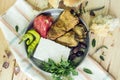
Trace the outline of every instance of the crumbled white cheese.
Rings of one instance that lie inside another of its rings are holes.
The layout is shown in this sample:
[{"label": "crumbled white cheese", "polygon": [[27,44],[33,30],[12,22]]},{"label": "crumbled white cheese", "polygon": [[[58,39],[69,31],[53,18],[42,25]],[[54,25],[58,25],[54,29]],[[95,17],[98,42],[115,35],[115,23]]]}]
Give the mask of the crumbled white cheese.
[{"label": "crumbled white cheese", "polygon": [[100,15],[96,17],[92,20],[92,25],[90,27],[91,32],[92,32],[100,36],[104,36],[105,37],[106,36],[111,32],[117,27],[118,27],[118,26],[120,22],[118,18],[115,18],[109,15],[106,16]]}]

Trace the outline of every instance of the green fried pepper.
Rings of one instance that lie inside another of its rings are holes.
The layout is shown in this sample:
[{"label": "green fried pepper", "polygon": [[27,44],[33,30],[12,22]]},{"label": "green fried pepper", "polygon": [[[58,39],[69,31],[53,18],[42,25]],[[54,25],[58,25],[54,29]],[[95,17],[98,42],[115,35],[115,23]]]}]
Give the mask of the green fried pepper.
[{"label": "green fried pepper", "polygon": [[19,43],[23,42],[21,41],[26,41],[26,45],[29,45],[31,42],[32,44],[32,42],[34,39],[33,35],[29,33],[28,33],[24,35]]},{"label": "green fried pepper", "polygon": [[39,33],[38,33],[34,30],[33,29],[28,31],[27,32],[27,33],[23,35],[23,36],[20,42],[19,43],[21,43],[23,41],[25,41],[26,49],[28,58],[29,57],[30,58],[33,54],[40,40],[40,36]]}]

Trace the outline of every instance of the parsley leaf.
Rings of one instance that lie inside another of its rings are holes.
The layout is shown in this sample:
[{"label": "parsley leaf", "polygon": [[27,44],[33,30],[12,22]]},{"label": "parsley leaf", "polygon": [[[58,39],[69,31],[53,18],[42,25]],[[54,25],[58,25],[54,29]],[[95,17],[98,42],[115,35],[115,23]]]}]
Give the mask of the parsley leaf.
[{"label": "parsley leaf", "polygon": [[83,68],[83,71],[89,74],[93,74],[91,70],[87,68]]},{"label": "parsley leaf", "polygon": [[16,32],[18,32],[19,28],[19,26],[17,24],[15,27]]},{"label": "parsley leaf", "polygon": [[94,38],[92,41],[92,46],[95,47],[96,45],[96,40]]},{"label": "parsley leaf", "polygon": [[100,55],[100,58],[103,62],[105,60],[103,55]]},{"label": "parsley leaf", "polygon": [[72,75],[78,75],[78,72],[75,70],[70,70],[72,71]]}]

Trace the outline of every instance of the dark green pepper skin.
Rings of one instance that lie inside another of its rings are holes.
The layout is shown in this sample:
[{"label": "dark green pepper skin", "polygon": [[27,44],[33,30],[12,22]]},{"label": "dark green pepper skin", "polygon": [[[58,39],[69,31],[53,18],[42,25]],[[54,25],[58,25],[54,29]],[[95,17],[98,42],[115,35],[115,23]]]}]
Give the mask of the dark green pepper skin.
[{"label": "dark green pepper skin", "polygon": [[36,48],[40,41],[40,37],[39,32],[38,34],[35,30],[31,29],[32,30],[28,30],[26,34],[24,35],[19,43],[22,43],[20,42],[25,41],[26,48],[27,54],[27,55],[29,58],[33,55],[35,50],[36,50]]}]

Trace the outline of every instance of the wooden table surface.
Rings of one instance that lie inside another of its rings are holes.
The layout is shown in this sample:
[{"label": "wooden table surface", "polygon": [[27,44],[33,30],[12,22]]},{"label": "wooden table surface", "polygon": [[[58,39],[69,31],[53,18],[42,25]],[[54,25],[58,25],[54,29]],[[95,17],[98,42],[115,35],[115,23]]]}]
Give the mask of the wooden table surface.
[{"label": "wooden table surface", "polygon": [[[91,38],[95,38],[97,41],[97,45],[93,50],[92,48],[89,52],[91,57],[95,60],[108,72],[117,80],[120,80],[120,68],[119,70],[120,64],[120,57],[119,59],[120,55],[120,35],[119,37],[120,32],[120,28],[118,28],[113,32],[113,36],[112,37],[102,38],[97,37],[93,35],[91,35]],[[14,57],[10,51],[6,40],[5,39],[5,38],[1,30],[0,31],[0,80],[31,80],[30,78],[21,71]],[[101,61],[99,57],[102,54],[100,53],[104,50],[99,51],[97,54],[92,54],[96,48],[103,44],[108,46],[110,48],[106,51],[105,49],[105,61]],[[115,12],[116,12],[118,17],[120,18],[120,11],[118,15],[116,8],[114,11]],[[118,4],[117,3],[118,0],[113,0],[111,1],[116,1],[116,3],[114,4]],[[113,7],[117,7],[115,6],[117,5],[113,5]],[[27,17],[26,17],[27,19],[29,18]]]},{"label": "wooden table surface", "polygon": [[14,57],[10,51],[9,46],[8,48],[8,44],[1,30],[0,28],[0,80],[32,80],[24,74],[20,69]]},{"label": "wooden table surface", "polygon": [[9,0],[11,1],[7,0],[0,0],[0,15],[4,14],[16,1],[17,0]]}]

